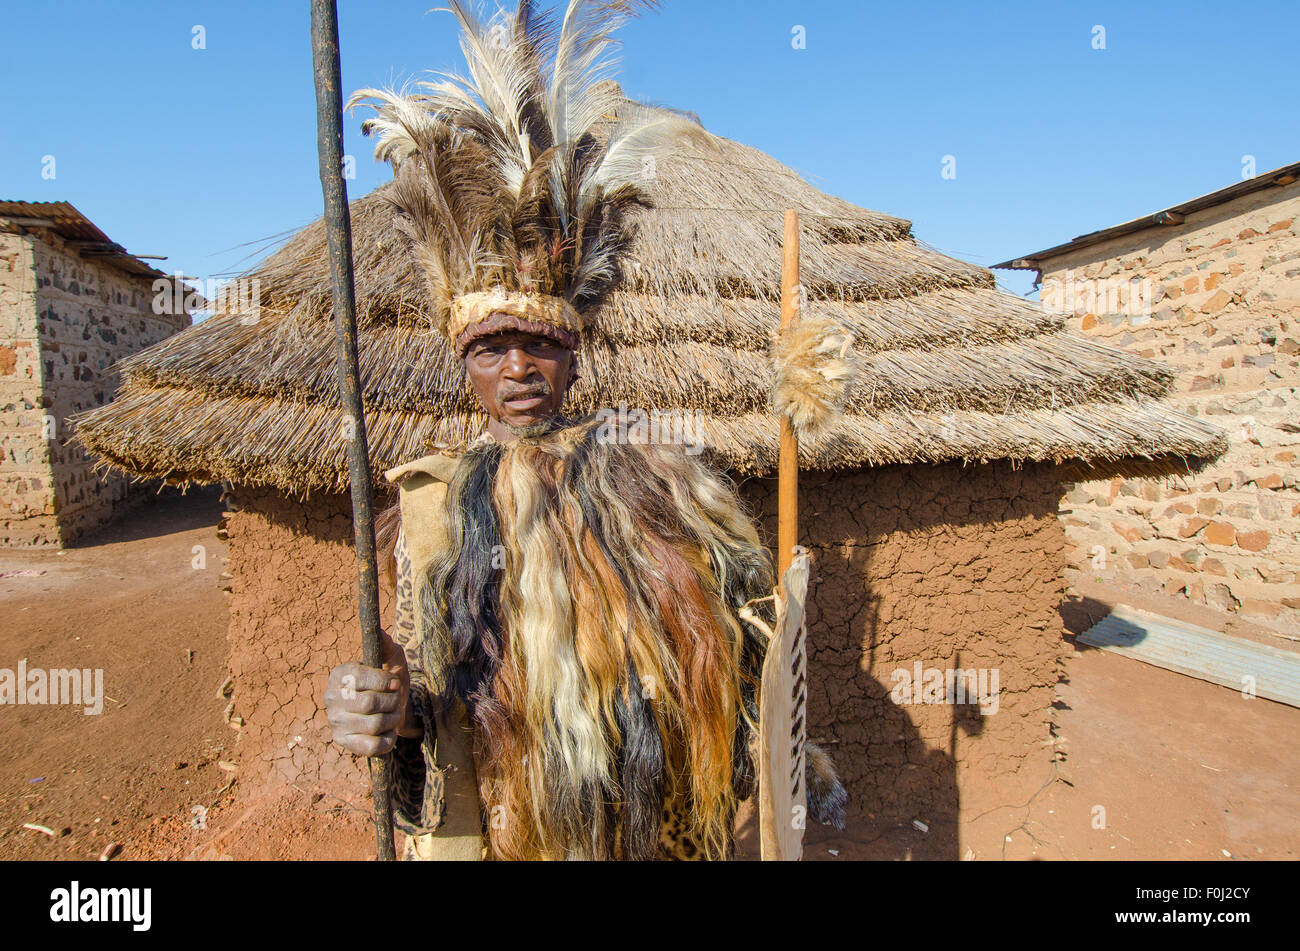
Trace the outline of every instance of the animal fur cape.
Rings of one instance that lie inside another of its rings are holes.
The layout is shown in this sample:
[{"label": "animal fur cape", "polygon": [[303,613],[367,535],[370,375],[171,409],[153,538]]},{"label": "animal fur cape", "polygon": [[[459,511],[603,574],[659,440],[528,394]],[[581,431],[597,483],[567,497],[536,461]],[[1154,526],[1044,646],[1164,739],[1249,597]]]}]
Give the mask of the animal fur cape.
[{"label": "animal fur cape", "polygon": [[645,859],[674,854],[723,859],[731,853],[734,810],[752,786],[756,701],[765,637],[736,615],[739,608],[773,589],[771,560],[729,482],[680,447],[636,442],[635,433],[592,417],[540,437],[477,444],[463,456],[447,491],[448,546],[430,566],[421,592],[426,634],[423,650],[434,693],[465,702],[477,734],[481,801],[492,857],[510,859]]}]

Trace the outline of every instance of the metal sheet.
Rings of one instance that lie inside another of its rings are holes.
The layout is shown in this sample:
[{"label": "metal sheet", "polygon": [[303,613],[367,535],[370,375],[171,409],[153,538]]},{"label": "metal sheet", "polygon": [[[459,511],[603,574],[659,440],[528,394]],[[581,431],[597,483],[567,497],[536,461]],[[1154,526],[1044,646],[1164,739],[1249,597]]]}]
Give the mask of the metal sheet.
[{"label": "metal sheet", "polygon": [[31,202],[16,200],[0,200],[0,217],[44,219],[53,222],[52,230],[68,241],[102,244],[116,250],[95,255],[124,271],[142,277],[167,277],[171,276],[143,262],[111,241],[106,234],[70,203],[61,201],[51,202]]},{"label": "metal sheet", "polygon": [[1251,690],[1256,696],[1300,707],[1300,653],[1275,648],[1124,606],[1117,606],[1108,617],[1078,636],[1079,641],[1166,669],[1242,691]]}]

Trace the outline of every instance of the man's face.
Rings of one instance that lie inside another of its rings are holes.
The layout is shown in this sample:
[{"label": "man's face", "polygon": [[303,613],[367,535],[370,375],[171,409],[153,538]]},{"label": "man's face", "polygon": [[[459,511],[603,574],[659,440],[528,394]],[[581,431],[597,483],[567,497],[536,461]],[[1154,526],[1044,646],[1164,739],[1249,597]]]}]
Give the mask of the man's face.
[{"label": "man's face", "polygon": [[472,343],[466,353],[465,365],[472,387],[492,420],[489,429],[499,440],[505,435],[498,427],[514,435],[533,430],[560,413],[567,390],[573,379],[574,356],[572,352],[549,338],[512,331],[481,338]]}]

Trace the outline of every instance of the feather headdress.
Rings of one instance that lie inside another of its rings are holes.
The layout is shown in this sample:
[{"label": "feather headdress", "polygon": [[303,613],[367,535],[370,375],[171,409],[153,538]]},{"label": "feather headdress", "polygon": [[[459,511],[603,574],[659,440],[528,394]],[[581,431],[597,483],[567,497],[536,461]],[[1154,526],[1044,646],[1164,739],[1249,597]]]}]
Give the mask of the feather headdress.
[{"label": "feather headdress", "polygon": [[347,103],[370,105],[378,114],[363,123],[362,131],[376,136],[375,158],[391,162],[396,176],[392,199],[428,284],[435,323],[462,356],[474,338],[508,329],[545,334],[573,349],[590,311],[600,303],[619,279],[619,258],[627,243],[626,212],[649,203],[645,192],[647,160],[684,136],[706,138],[702,128],[688,119],[628,102],[609,78],[614,66],[615,32],[642,7],[655,7],[657,0],[569,0],[560,24],[529,0],[484,22],[464,0],[447,0],[459,23],[469,76],[449,74],[402,89],[361,89]]}]

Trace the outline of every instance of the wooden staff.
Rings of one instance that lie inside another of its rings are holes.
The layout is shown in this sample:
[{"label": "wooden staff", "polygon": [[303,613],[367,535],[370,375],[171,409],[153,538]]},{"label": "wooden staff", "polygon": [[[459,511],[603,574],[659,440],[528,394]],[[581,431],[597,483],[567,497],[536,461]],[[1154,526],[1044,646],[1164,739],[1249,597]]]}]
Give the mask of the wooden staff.
[{"label": "wooden staff", "polygon": [[[778,476],[778,578],[783,577],[792,560],[794,546],[798,544],[798,436],[789,417],[781,413],[780,422],[780,442]],[[785,214],[782,274],[781,327],[783,334],[798,320],[801,303],[799,293],[799,223],[797,210],[787,210]]]},{"label": "wooden staff", "polygon": [[[380,636],[376,548],[373,520],[373,498],[363,406],[359,380],[351,230],[346,188],[342,175],[343,145],[340,65],[336,0],[311,0],[311,24],[317,112],[319,170],[323,191],[333,287],[333,303],[336,344],[336,374],[342,404],[353,510],[354,536],[359,572],[359,614],[362,630],[363,663],[370,667],[382,667]],[[389,791],[388,757],[368,757],[372,782],[378,855],[380,861],[394,861],[395,853]]]},{"label": "wooden staff", "polygon": [[[784,412],[780,413],[781,438],[778,471],[778,564],[776,624],[771,632],[763,668],[760,698],[759,823],[762,860],[797,861],[802,855],[803,831],[807,808],[804,774],[805,762],[807,681],[806,671],[805,607],[810,561],[806,552],[797,548],[798,438],[791,419]],[[785,335],[798,319],[802,303],[799,284],[799,225],[797,211],[786,211],[783,251],[781,327]]]}]

